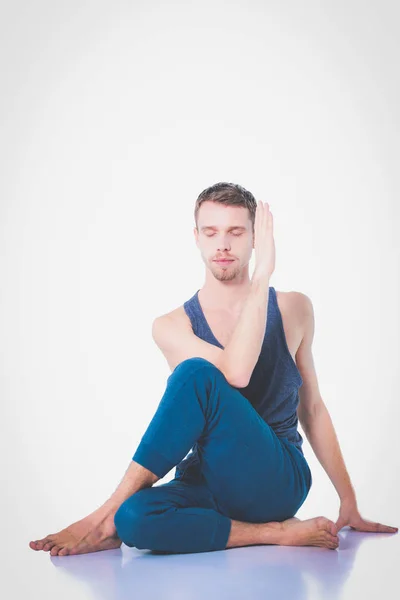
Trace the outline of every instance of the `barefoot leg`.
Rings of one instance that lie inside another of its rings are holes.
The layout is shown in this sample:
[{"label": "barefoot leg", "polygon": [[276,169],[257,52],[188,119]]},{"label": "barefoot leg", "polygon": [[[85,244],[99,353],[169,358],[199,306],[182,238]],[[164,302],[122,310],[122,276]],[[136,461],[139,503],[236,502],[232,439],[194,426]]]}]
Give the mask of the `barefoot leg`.
[{"label": "barefoot leg", "polygon": [[119,507],[126,499],[145,487],[151,487],[158,478],[155,474],[132,460],[123,479],[114,493],[102,506],[86,517],[72,524],[66,528],[56,533],[48,535],[41,539],[29,542],[30,548],[37,551],[42,550],[46,552],[49,551],[52,556],[58,555],[79,554],[94,552],[101,550],[106,550],[120,547],[122,543],[117,534],[114,522],[114,516]]},{"label": "barefoot leg", "polygon": [[299,545],[306,546],[310,545],[324,547],[333,549],[337,548],[339,543],[335,524],[325,517],[319,517],[303,521],[299,520],[296,516],[281,522],[255,523],[243,522],[232,520],[232,525],[226,548],[241,546],[265,544],[284,545]]},{"label": "barefoot leg", "polygon": [[332,549],[336,549],[339,544],[338,530],[336,525],[333,521],[321,516],[314,518],[296,522],[292,519],[282,522],[283,529],[280,544],[285,545],[308,546],[318,546]]}]

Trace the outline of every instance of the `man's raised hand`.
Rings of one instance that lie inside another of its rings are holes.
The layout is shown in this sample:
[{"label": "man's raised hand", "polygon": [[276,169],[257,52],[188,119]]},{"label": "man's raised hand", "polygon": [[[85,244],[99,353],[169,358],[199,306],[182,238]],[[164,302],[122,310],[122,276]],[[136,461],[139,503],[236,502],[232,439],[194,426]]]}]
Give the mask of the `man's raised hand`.
[{"label": "man's raised hand", "polygon": [[258,201],[257,206],[255,219],[254,232],[255,266],[253,278],[270,278],[275,268],[275,246],[273,234],[273,217],[267,202]]}]

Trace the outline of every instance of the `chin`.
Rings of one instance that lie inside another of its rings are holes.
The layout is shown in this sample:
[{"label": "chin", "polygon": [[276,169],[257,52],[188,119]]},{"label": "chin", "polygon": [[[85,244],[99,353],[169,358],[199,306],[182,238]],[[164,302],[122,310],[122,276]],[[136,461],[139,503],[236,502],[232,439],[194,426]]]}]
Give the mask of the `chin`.
[{"label": "chin", "polygon": [[225,270],[217,267],[216,270],[214,266],[211,270],[215,278],[220,281],[229,281],[235,279],[239,272],[239,270],[238,269],[230,270],[229,269]]}]

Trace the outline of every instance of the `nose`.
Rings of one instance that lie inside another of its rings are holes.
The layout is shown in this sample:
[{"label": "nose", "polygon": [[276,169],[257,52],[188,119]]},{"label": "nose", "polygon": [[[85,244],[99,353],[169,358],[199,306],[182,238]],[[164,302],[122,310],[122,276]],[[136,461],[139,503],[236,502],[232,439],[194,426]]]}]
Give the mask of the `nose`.
[{"label": "nose", "polygon": [[223,252],[229,250],[230,250],[231,246],[229,242],[229,238],[222,236],[221,239],[218,244],[217,249],[218,252]]}]

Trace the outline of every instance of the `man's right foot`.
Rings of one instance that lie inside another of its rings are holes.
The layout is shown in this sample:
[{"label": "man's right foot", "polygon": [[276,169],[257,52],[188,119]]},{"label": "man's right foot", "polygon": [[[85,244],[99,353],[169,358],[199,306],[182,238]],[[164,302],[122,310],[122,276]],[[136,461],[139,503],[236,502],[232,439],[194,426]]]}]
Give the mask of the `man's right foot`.
[{"label": "man's right foot", "polygon": [[334,522],[324,517],[318,517],[302,521],[295,518],[288,519],[280,523],[282,527],[279,537],[278,545],[301,546],[316,546],[325,547],[331,549],[336,549],[339,545],[339,540],[337,527]]},{"label": "man's right foot", "polygon": [[29,542],[30,548],[36,551],[40,550],[49,551],[51,556],[61,556],[88,553],[119,548],[123,544],[117,534],[114,522],[115,510],[108,509],[109,503],[105,504],[86,517],[76,522],[57,533],[51,534],[41,539]]}]

